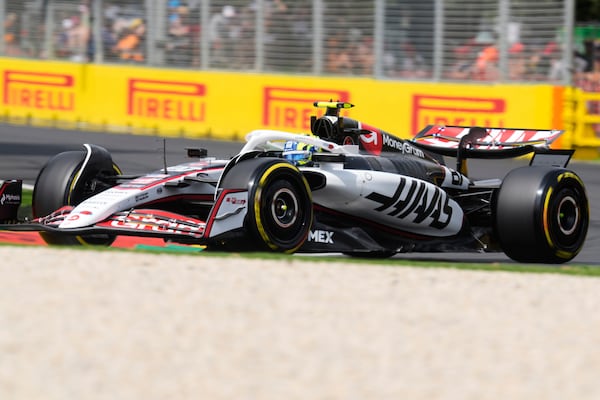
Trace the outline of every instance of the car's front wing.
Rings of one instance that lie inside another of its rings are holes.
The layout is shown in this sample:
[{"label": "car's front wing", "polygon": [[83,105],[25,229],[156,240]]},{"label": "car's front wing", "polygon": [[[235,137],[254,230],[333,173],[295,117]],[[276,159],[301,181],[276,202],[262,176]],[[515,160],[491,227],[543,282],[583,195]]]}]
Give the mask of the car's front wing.
[{"label": "car's front wing", "polygon": [[0,225],[0,230],[4,229],[12,231],[40,231],[54,233],[62,235],[80,235],[103,234],[162,238],[169,240],[201,243],[206,227],[206,222],[201,220],[161,210],[143,209],[115,213],[107,219],[93,225],[79,228],[58,228],[59,222],[62,218],[57,213],[64,213],[68,214],[68,210],[61,209],[56,213],[42,220],[37,220],[27,223]]}]

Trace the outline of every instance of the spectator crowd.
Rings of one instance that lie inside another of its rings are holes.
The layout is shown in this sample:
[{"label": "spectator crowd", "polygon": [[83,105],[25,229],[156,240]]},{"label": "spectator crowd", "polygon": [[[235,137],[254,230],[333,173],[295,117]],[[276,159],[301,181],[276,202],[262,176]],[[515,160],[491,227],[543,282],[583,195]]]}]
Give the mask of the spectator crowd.
[{"label": "spectator crowd", "polygon": [[[313,18],[310,0],[263,0],[261,40],[264,48],[263,64],[258,66],[255,52],[257,36],[257,2],[251,1],[213,4],[208,18],[201,18],[202,4],[200,0],[167,0],[165,28],[161,48],[165,54],[164,64],[176,67],[254,70],[258,67],[263,70],[290,73],[313,72]],[[4,17],[4,55],[8,56],[70,60],[76,62],[93,62],[97,53],[96,45],[102,45],[102,61],[141,64],[148,62],[148,31],[147,16],[139,1],[104,1],[101,19],[100,40],[94,39],[92,0],[82,0],[76,7],[52,8],[53,18],[46,19],[49,9],[43,9],[32,24],[23,5],[9,10]],[[555,40],[509,42],[506,74],[502,74],[499,66],[500,52],[498,41],[491,32],[481,32],[473,37],[444,49],[443,79],[454,81],[564,82],[569,73],[575,84],[587,90],[600,91],[600,39],[587,41],[584,49],[575,52],[573,67],[565,65],[560,45]],[[373,33],[344,13],[335,9],[325,10],[324,39],[322,45],[322,74],[371,76],[375,74],[376,57]],[[431,57],[423,47],[407,38],[386,37],[381,56],[384,77],[403,79],[429,79],[433,77]],[[52,31],[51,46],[42,46],[36,38],[46,37],[48,31]],[[44,24],[49,20],[56,24],[49,29]],[[205,53],[200,50],[205,42],[209,48]],[[207,21],[208,26],[204,30],[201,21]],[[203,42],[202,33],[208,35]]]}]

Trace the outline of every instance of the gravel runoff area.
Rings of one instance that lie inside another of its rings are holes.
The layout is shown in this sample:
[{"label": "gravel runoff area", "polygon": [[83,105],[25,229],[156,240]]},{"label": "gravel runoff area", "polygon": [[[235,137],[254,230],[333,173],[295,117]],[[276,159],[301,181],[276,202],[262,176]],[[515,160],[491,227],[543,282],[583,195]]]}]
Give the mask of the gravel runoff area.
[{"label": "gravel runoff area", "polygon": [[306,261],[295,257],[280,261],[114,251],[104,252],[37,247],[2,247],[0,269],[0,400],[181,399],[303,399],[430,399],[600,399],[600,280],[596,278],[543,274],[473,271],[433,268],[398,267]]}]

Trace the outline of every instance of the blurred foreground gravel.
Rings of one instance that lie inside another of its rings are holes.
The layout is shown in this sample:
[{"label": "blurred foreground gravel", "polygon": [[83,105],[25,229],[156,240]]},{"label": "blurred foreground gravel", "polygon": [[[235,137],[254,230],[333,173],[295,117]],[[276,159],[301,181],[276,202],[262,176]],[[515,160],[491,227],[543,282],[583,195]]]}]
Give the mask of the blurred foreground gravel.
[{"label": "blurred foreground gravel", "polygon": [[600,399],[600,279],[546,274],[459,271],[450,269],[370,266],[338,263],[310,263],[291,256],[288,262],[124,252],[77,251],[36,247],[2,247],[0,269],[0,400],[62,400],[271,399],[275,400],[396,399]]}]

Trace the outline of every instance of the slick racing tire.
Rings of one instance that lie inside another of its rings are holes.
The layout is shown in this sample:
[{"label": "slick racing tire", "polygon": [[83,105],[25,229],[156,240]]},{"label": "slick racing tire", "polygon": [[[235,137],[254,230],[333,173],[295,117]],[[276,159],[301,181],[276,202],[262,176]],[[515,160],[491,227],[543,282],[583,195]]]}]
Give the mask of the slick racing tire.
[{"label": "slick racing tire", "polygon": [[248,209],[244,224],[245,231],[258,250],[267,250],[277,252],[293,253],[299,249],[307,239],[313,218],[312,198],[308,183],[299,170],[289,162],[276,158],[255,158],[240,162],[228,172],[224,182],[224,187],[231,187],[248,188]]},{"label": "slick racing tire", "polygon": [[[69,151],[58,154],[49,160],[40,172],[36,180],[32,197],[32,212],[34,218],[44,217],[66,205],[75,206],[95,194],[109,187],[98,180],[100,175],[108,176],[121,174],[119,167],[109,158],[99,163],[95,163],[83,172],[81,171],[87,152],[79,151]],[[46,243],[53,245],[110,245],[115,239],[115,235],[99,234],[79,236],[58,234],[51,232],[39,232]]]},{"label": "slick racing tire", "polygon": [[511,171],[504,179],[496,199],[494,216],[496,233],[503,251],[512,259],[519,262],[531,262],[557,264],[566,262],[574,258],[583,247],[589,224],[589,206],[584,184],[574,172],[560,168],[536,167],[523,167]]}]

